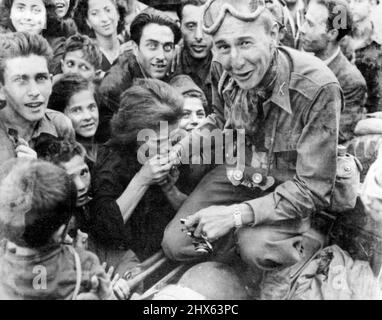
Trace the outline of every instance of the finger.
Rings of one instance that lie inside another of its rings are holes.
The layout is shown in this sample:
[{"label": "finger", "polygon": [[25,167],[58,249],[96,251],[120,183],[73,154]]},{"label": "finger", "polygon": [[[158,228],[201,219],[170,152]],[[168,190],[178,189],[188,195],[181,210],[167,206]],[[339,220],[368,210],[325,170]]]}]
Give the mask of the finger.
[{"label": "finger", "polygon": [[102,267],[106,272],[107,264],[106,262],[105,262],[102,263]]},{"label": "finger", "polygon": [[192,228],[196,228],[194,227],[199,224],[199,222],[200,218],[198,213],[194,213],[196,214],[186,217],[186,218],[184,222],[184,226],[188,229]]},{"label": "finger", "polygon": [[168,164],[163,165],[160,167],[160,171],[158,172],[169,172],[171,169],[173,165],[172,163],[168,163]]},{"label": "finger", "polygon": [[118,273],[113,277],[112,284],[113,285],[115,285],[120,278],[120,276]]},{"label": "finger", "polygon": [[99,285],[99,281],[97,277],[97,276],[94,275],[91,279],[91,287],[90,291],[97,291]]},{"label": "finger", "polygon": [[208,239],[207,235],[203,228],[204,228],[204,224],[203,224],[199,222],[199,223],[194,232],[194,236],[198,238],[206,238]]},{"label": "finger", "polygon": [[112,277],[114,271],[114,267],[112,266],[111,266],[108,271],[107,273],[110,278]]}]

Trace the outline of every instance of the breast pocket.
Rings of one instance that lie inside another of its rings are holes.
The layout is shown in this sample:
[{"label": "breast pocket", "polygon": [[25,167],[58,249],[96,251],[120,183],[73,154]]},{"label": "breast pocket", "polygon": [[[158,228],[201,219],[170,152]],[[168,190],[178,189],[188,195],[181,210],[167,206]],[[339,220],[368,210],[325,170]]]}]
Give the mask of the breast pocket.
[{"label": "breast pocket", "polygon": [[274,153],[274,158],[273,167],[280,170],[284,169],[289,171],[296,169],[297,155],[297,147],[300,136],[300,134],[286,132],[288,133],[281,134],[283,133],[276,133],[275,143],[273,151]]}]

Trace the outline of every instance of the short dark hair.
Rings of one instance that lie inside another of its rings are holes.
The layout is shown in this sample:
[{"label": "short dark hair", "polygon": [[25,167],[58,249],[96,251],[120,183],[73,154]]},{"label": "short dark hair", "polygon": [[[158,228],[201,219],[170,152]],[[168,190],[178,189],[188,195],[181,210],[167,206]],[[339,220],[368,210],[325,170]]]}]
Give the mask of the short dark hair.
[{"label": "short dark hair", "polygon": [[[329,31],[334,29],[338,29],[338,35],[336,39],[339,42],[343,37],[351,32],[353,25],[353,19],[348,3],[344,0],[315,0],[317,4],[322,5],[327,8],[328,12],[327,29]],[[338,8],[341,8],[341,13],[345,9],[345,20],[346,26],[336,26],[334,25],[339,13]]]},{"label": "short dark hair", "polygon": [[34,35],[24,32],[16,32],[16,33],[0,35],[0,82],[4,84],[4,73],[6,60],[18,57],[28,57],[32,55],[43,56],[47,61],[48,67],[53,56],[52,50],[48,43],[46,39],[39,35]]},{"label": "short dark hair", "polygon": [[203,6],[206,2],[208,0],[181,0],[180,4],[177,8],[177,13],[180,20],[182,21],[183,17],[183,10],[185,6],[189,5],[198,6],[196,7]]},{"label": "short dark hair", "polygon": [[167,121],[170,125],[176,122],[183,116],[183,96],[168,84],[162,81],[155,79],[137,79],[132,86],[123,93],[121,97],[120,107],[118,111],[113,117],[111,121],[111,143],[117,146],[127,146],[136,143],[137,136],[140,130],[147,129],[155,129],[159,127],[160,121]]},{"label": "short dark hair", "polygon": [[101,69],[102,61],[102,54],[100,50],[98,45],[92,39],[85,35],[76,34],[66,39],[64,46],[64,51],[63,60],[68,52],[72,52],[80,50],[83,54],[83,58],[89,63],[97,70]]},{"label": "short dark hair", "polygon": [[89,90],[93,91],[94,97],[96,101],[98,100],[96,96],[95,89],[93,83],[82,76],[78,74],[64,74],[53,86],[51,95],[49,99],[48,108],[54,110],[64,113],[65,109],[67,106],[71,97],[75,94],[85,90]]},{"label": "short dark hair", "polygon": [[77,191],[75,184],[65,170],[49,162],[38,160],[21,160],[16,158],[11,160],[18,163],[11,167],[10,171],[1,182],[0,187],[0,205],[1,209],[0,218],[0,226],[3,236],[18,245],[31,248],[40,248],[48,245],[53,235],[58,229],[61,226],[68,223],[74,211],[76,203]]},{"label": "short dark hair", "polygon": [[[89,5],[89,0],[79,0],[74,14],[73,18],[77,26],[79,32],[88,36],[95,39],[95,34],[93,30],[88,26],[86,20],[88,15]],[[124,20],[127,14],[126,6],[123,4],[123,0],[111,0],[116,7],[117,11],[119,15],[119,19],[117,27],[117,34],[121,33],[124,29],[125,24]]]},{"label": "short dark hair", "polygon": [[181,37],[181,31],[178,25],[173,21],[169,18],[158,12],[157,10],[151,9],[141,13],[136,16],[132,22],[130,27],[130,31],[131,39],[139,46],[144,27],[150,24],[156,24],[169,27],[172,31],[174,35],[174,43],[176,44],[180,41]]},{"label": "short dark hair", "polygon": [[[74,26],[69,25],[59,18],[56,13],[56,8],[55,4],[53,0],[42,0],[46,9],[47,16],[46,17],[46,29],[43,30],[42,34],[44,37],[48,37],[52,36],[55,37],[66,36],[73,33]],[[10,15],[11,10],[14,0],[2,0],[2,4],[0,0],[0,26],[7,30],[14,32],[16,31],[12,23]]]},{"label": "short dark hair", "polygon": [[84,159],[86,158],[86,151],[84,147],[78,142],[73,139],[62,138],[58,138],[51,135],[43,135],[38,138],[34,148],[36,152],[39,159],[47,161],[55,164],[60,166],[64,163],[68,162],[76,156],[79,156]]}]

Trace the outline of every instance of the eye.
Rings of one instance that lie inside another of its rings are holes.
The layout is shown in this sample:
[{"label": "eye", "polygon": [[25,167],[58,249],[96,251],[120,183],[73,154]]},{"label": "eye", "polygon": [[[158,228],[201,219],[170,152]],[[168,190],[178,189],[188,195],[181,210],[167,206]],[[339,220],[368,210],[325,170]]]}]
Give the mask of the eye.
[{"label": "eye", "polygon": [[229,52],[230,48],[228,45],[224,44],[217,46],[218,51],[223,54],[225,54]]},{"label": "eye", "polygon": [[243,41],[240,43],[241,47],[246,48],[250,47],[251,43],[248,41]]},{"label": "eye", "polygon": [[36,78],[37,81],[39,82],[43,82],[48,80],[50,78],[46,75],[38,75]]},{"label": "eye", "polygon": [[87,174],[88,176],[89,170],[86,168],[85,168],[81,170],[80,175],[82,177],[86,176]]},{"label": "eye", "polygon": [[85,65],[83,65],[79,68],[84,71],[89,71],[89,68]]},{"label": "eye", "polygon": [[204,111],[201,111],[197,112],[198,119],[199,118],[204,118],[205,116],[205,112]]},{"label": "eye", "polygon": [[79,114],[82,110],[82,108],[80,107],[74,107],[70,109],[71,114],[72,113]]},{"label": "eye", "polygon": [[183,112],[183,117],[184,119],[188,119],[190,116],[190,112],[186,111],[187,112]]},{"label": "eye", "polygon": [[174,45],[172,44],[165,44],[163,48],[165,50],[163,51],[170,52],[174,49]]},{"label": "eye", "polygon": [[151,42],[147,44],[147,47],[151,50],[155,50],[157,48],[157,44],[152,42]]},{"label": "eye", "polygon": [[36,7],[33,9],[33,13],[37,14],[42,12],[42,9],[40,7]]},{"label": "eye", "polygon": [[72,68],[74,65],[73,61],[67,61],[67,62],[66,64],[68,68]]},{"label": "eye", "polygon": [[97,109],[98,108],[96,104],[92,104],[88,106],[88,109],[91,111],[93,111]]},{"label": "eye", "polygon": [[17,5],[19,6],[16,6],[16,9],[21,12],[25,11],[25,6],[21,5]]},{"label": "eye", "polygon": [[196,23],[189,23],[186,25],[189,30],[194,30],[196,27]]}]

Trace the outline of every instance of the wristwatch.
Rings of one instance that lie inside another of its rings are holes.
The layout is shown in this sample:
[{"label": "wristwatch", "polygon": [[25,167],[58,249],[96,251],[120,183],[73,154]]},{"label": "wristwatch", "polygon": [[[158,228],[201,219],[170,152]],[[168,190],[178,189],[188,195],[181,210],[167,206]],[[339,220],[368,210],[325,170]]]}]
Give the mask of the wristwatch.
[{"label": "wristwatch", "polygon": [[237,229],[241,228],[243,224],[242,219],[242,212],[240,210],[238,205],[234,205],[233,208],[233,213],[235,224],[235,228]]}]

